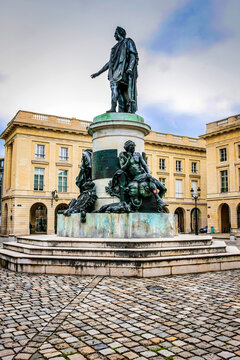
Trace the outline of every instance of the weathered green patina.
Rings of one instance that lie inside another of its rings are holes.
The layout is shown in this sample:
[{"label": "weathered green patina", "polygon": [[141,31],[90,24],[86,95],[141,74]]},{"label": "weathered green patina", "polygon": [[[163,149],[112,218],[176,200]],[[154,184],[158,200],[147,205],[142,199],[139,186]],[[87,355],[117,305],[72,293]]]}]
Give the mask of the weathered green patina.
[{"label": "weathered green patina", "polygon": [[175,220],[175,214],[159,213],[125,213],[121,214],[115,213],[86,213],[86,223],[80,223],[80,214],[72,214],[71,217],[66,217],[60,214],[58,216],[58,236],[63,236],[85,238],[151,238],[172,237],[176,235]]},{"label": "weathered green patina", "polygon": [[94,123],[101,121],[109,121],[116,120],[133,121],[143,123],[144,123],[144,118],[138,115],[129,113],[105,113],[94,117],[93,122]]}]

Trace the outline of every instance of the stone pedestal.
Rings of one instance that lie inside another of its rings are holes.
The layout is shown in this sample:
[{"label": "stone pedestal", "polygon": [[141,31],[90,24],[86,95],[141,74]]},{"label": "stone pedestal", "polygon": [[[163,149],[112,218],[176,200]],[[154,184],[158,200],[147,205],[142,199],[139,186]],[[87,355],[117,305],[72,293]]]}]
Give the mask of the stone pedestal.
[{"label": "stone pedestal", "polygon": [[85,223],[81,223],[80,214],[73,214],[68,217],[58,213],[58,228],[57,235],[63,237],[86,238],[99,238],[103,239],[116,238],[128,239],[141,238],[161,238],[174,237],[177,233],[177,228],[174,214],[160,213],[131,213],[127,214],[125,213],[121,214],[113,213],[87,213]]},{"label": "stone pedestal", "polygon": [[128,140],[134,141],[136,145],[136,151],[141,153],[144,152],[144,136],[148,135],[151,129],[149,125],[145,124],[143,118],[135,114],[123,113],[105,113],[94,118],[93,123],[88,127],[88,132],[93,138],[93,149],[92,172],[92,178],[96,185],[96,189],[98,198],[95,208],[98,209],[103,205],[116,202],[119,202],[119,199],[111,196],[106,193],[105,188],[114,175],[115,171],[119,169],[119,164],[118,157],[120,152],[124,151],[124,143]]}]

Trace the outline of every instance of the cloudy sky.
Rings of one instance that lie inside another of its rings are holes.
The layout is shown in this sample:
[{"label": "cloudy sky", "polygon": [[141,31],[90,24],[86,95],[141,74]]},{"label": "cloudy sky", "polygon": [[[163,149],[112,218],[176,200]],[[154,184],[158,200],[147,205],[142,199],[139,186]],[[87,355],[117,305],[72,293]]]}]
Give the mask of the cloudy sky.
[{"label": "cloudy sky", "polygon": [[[240,68],[239,64],[240,52],[240,0],[76,0],[0,0],[0,133],[4,130],[7,124],[19,109],[43,113],[89,120],[95,116],[104,113],[110,106],[110,91],[106,73],[94,79],[90,79],[90,74],[96,72],[108,61],[110,50],[116,41],[113,36],[116,26],[123,26],[127,31],[127,35],[135,41],[140,56],[138,87],[138,114],[144,117],[146,122],[150,124],[153,130],[191,136],[195,137],[205,132],[205,123],[240,113]],[[0,144],[0,156],[3,156],[3,140]]]}]

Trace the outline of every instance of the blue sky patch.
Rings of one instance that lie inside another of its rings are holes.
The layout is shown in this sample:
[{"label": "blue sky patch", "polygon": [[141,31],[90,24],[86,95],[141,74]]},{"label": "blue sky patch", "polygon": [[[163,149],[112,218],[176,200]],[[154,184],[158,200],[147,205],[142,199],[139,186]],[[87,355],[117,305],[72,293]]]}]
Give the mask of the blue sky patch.
[{"label": "blue sky patch", "polygon": [[[0,118],[0,134],[5,130],[7,121],[6,120],[5,118],[1,117]],[[0,140],[0,157],[4,157],[4,145],[5,141],[1,139]]]},{"label": "blue sky patch", "polygon": [[3,157],[4,157],[4,142],[5,144],[4,140],[1,140],[0,138],[0,158]]},{"label": "blue sky patch", "polygon": [[228,33],[219,28],[215,27],[217,23],[216,18],[219,14],[214,7],[212,0],[190,0],[187,4],[177,10],[166,19],[161,25],[150,43],[150,49],[155,52],[160,52],[172,55],[183,53],[187,51],[194,51],[209,47],[227,37]]},{"label": "blue sky patch", "polygon": [[231,110],[227,117],[231,117],[229,116],[234,115],[240,114],[240,103],[236,104],[231,107]]},{"label": "blue sky patch", "polygon": [[189,114],[183,113],[179,113],[174,112],[169,109],[168,110],[164,104],[152,105],[152,104],[148,106],[141,109],[141,116],[143,116],[146,123],[150,125],[153,131],[163,132],[168,133],[179,135],[183,135],[191,137],[197,137],[205,133],[205,125],[207,122],[214,121],[211,119],[207,119],[201,115]]}]

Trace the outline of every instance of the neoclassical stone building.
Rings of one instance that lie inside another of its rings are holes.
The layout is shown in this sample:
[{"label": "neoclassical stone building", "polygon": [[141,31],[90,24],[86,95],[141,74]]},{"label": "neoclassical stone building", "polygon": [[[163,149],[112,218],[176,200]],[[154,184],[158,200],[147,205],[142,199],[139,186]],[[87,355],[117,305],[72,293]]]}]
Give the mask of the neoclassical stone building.
[{"label": "neoclassical stone building", "polygon": [[208,222],[209,229],[212,225],[216,232],[237,232],[240,228],[240,115],[237,115],[210,123],[206,125],[206,134],[200,137],[206,141],[207,171],[207,188]]},{"label": "neoclassical stone building", "polygon": [[[86,129],[90,122],[73,118],[67,118],[24,111],[19,111],[9,123],[1,138],[5,140],[5,164],[2,207],[2,233],[20,235],[32,233],[54,233],[57,225],[57,210],[65,208],[72,198],[77,197],[79,193],[74,181],[79,173],[82,149],[91,148],[92,140]],[[216,125],[216,129],[212,127],[212,123],[207,125],[207,134],[199,138],[193,138],[151,131],[145,139],[145,150],[152,175],[162,181],[168,189],[165,200],[169,205],[167,211],[177,214],[179,222],[179,232],[193,232],[197,214],[199,227],[214,226],[215,231],[226,231],[230,229],[221,225],[225,220],[224,205],[221,206],[220,215],[220,220],[214,215],[213,196],[218,197],[218,208],[221,204],[219,201],[232,206],[228,201],[235,201],[235,220],[231,220],[231,227],[238,228],[237,212],[239,193],[235,191],[235,198],[224,192],[225,198],[219,196],[219,188],[215,189],[218,182],[216,178],[220,176],[225,177],[219,168],[218,160],[209,153],[211,138],[216,142],[219,135],[224,143],[224,135],[213,134],[216,130],[223,129],[224,125]],[[233,151],[240,151],[237,145],[237,136],[240,144],[239,134],[236,131],[234,145],[229,146],[229,168],[234,168],[232,175],[238,171],[238,165],[231,165]],[[201,195],[198,201],[198,212],[195,212],[190,190],[201,187]],[[239,126],[238,119],[234,118],[234,124]],[[229,139],[234,132],[228,131]],[[239,191],[239,176],[237,184]],[[228,125],[231,124],[230,117]]]},{"label": "neoclassical stone building", "polygon": [[6,129],[0,137],[5,140],[5,162],[2,207],[2,223],[1,230],[2,234],[27,234],[31,232],[44,233],[54,233],[56,226],[56,215],[58,210],[66,207],[72,198],[78,196],[78,190],[74,181],[79,171],[82,149],[91,147],[90,139],[86,131],[87,122],[74,119],[32,113],[23,111],[19,111],[16,115],[8,124]]},{"label": "neoclassical stone building", "polygon": [[3,184],[3,180],[4,164],[4,158],[0,158],[0,226],[1,224],[1,210],[2,198]]}]

